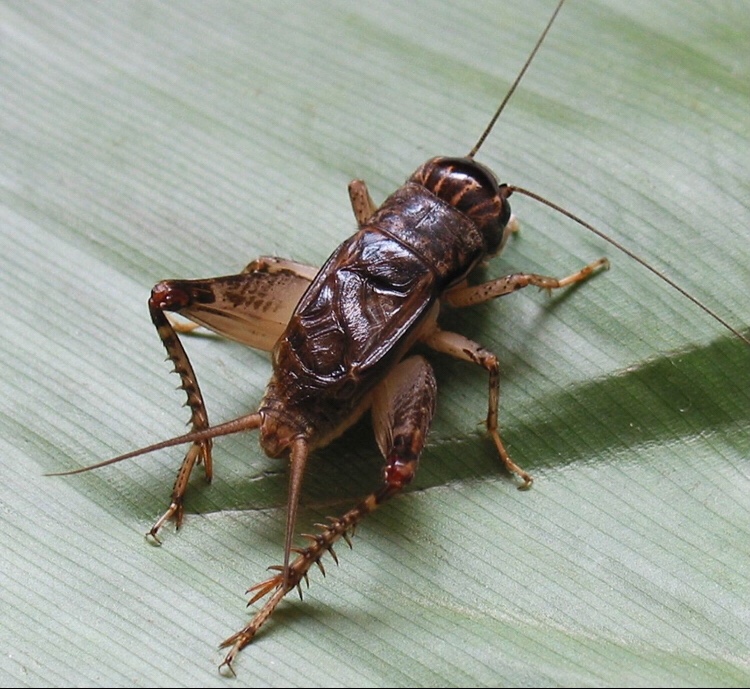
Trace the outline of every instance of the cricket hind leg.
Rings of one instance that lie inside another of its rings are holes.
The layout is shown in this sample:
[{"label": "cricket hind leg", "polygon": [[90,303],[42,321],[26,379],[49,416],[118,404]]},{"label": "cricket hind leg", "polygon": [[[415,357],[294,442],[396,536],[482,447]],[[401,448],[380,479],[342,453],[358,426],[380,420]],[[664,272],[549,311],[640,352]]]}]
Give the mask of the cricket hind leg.
[{"label": "cricket hind leg", "polygon": [[[288,259],[272,256],[261,256],[245,266],[239,274],[200,280],[173,280],[168,283],[171,288],[186,290],[190,296],[180,311],[182,317],[196,319],[192,322],[173,319],[168,313],[167,317],[175,332],[182,334],[191,333],[201,327],[207,328],[216,334],[248,344],[255,348],[269,351],[282,332],[299,298],[318,273],[319,268]],[[238,325],[234,328],[227,328],[233,318]],[[259,336],[258,328],[268,334],[264,337]],[[271,321],[270,314],[276,315]]]},{"label": "cricket hind leg", "polygon": [[[165,280],[154,287],[149,302],[151,317],[168,355],[181,379],[181,387],[186,393],[191,415],[189,422],[194,432],[209,428],[208,415],[195,373],[177,333],[187,333],[202,325],[221,335],[269,352],[283,330],[299,298],[317,273],[317,269],[288,259],[264,256],[248,264],[240,274],[200,280]],[[179,529],[183,516],[183,503],[192,471],[196,464],[203,464],[207,481],[212,479],[211,440],[204,440],[191,444],[177,474],[169,507],[147,534],[158,543],[158,531],[172,518]],[[171,321],[170,312],[193,320],[190,324]]]},{"label": "cricket hind leg", "polygon": [[298,278],[312,282],[319,271],[319,268],[288,259],[272,256],[262,256],[249,263],[242,271],[242,273],[263,273],[272,275],[282,273],[289,273]]},{"label": "cricket hind leg", "polygon": [[[149,300],[149,308],[152,321],[174,367],[174,371],[180,376],[181,386],[187,396],[186,406],[190,407],[191,413],[189,423],[193,432],[209,428],[209,421],[203,397],[192,365],[165,311],[178,307],[185,294],[171,287],[169,282],[163,282],[155,285]],[[183,519],[183,506],[184,498],[192,471],[196,464],[203,463],[206,480],[211,481],[213,472],[211,452],[213,442],[209,439],[192,443],[188,450],[178,471],[173,488],[169,507],[146,534],[159,543],[158,532],[167,521],[173,519],[178,529]]]},{"label": "cricket hind leg", "polygon": [[399,492],[413,479],[434,413],[436,396],[436,382],[431,365],[422,356],[413,356],[401,362],[373,391],[371,411],[377,443],[386,461],[383,484],[346,513],[337,518],[329,517],[328,524],[316,524],[322,530],[316,534],[302,534],[311,543],[305,548],[293,548],[296,557],[286,568],[282,565],[269,567],[279,573],[247,590],[253,594],[248,606],[271,593],[264,605],[243,629],[222,642],[221,648],[231,647],[220,667],[226,667],[232,672],[232,664],[238,653],[249,644],[287,593],[296,588],[302,598],[301,581],[309,585],[308,573],[314,564],[326,575],[321,559],[328,552],[338,565],[338,558],[332,546],[342,538],[351,548],[351,535],[364,517],[375,510],[386,500]]}]

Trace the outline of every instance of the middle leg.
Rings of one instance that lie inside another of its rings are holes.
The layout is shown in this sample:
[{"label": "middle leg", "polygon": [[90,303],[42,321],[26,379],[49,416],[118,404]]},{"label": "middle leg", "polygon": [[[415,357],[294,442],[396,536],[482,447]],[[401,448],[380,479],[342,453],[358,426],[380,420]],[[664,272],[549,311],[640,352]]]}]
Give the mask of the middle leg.
[{"label": "middle leg", "polygon": [[[499,364],[496,355],[460,334],[441,330],[436,327],[426,333],[422,340],[426,345],[435,350],[465,361],[471,362],[483,367],[489,373],[489,393],[488,412],[486,422],[487,428],[500,457],[507,469],[521,478],[524,483],[518,488],[527,490],[531,485],[534,479],[511,459],[500,437],[498,425],[499,391]],[[585,280],[600,270],[608,268],[609,264],[606,258],[601,258],[585,266],[579,271],[561,279],[535,274],[512,274],[482,284],[471,286],[461,283],[445,293],[443,300],[453,306],[461,307],[475,305],[503,295],[509,294],[530,285],[549,291],[569,286]]]},{"label": "middle leg", "polygon": [[489,394],[488,411],[486,421],[487,430],[503,463],[508,471],[520,477],[524,483],[518,489],[527,489],[533,484],[533,478],[511,459],[501,439],[498,425],[499,387],[500,371],[497,356],[480,345],[460,334],[441,330],[437,328],[422,340],[426,345],[434,350],[464,361],[474,363],[484,368],[489,373]]}]

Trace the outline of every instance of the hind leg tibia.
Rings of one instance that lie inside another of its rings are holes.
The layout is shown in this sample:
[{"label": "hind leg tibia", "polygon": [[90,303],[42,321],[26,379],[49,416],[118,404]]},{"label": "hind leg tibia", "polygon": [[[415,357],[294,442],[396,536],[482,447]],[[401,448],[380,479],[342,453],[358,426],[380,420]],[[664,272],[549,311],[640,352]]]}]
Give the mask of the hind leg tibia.
[{"label": "hind leg tibia", "polygon": [[365,516],[375,510],[386,500],[402,490],[414,477],[420,455],[423,449],[435,409],[436,385],[432,367],[423,357],[414,356],[400,363],[375,389],[372,400],[372,419],[378,445],[386,461],[383,484],[341,517],[328,519],[329,524],[317,524],[321,531],[316,534],[303,534],[310,544],[306,547],[292,549],[297,555],[286,570],[282,565],[271,567],[279,573],[249,589],[253,594],[250,604],[270,594],[264,605],[244,628],[224,641],[221,647],[231,647],[222,664],[231,670],[232,663],[240,651],[250,643],[287,593],[296,587],[301,592],[301,581],[307,582],[309,570],[315,565],[325,574],[321,559],[327,552],[338,562],[333,545],[342,538],[351,546],[350,535]]}]

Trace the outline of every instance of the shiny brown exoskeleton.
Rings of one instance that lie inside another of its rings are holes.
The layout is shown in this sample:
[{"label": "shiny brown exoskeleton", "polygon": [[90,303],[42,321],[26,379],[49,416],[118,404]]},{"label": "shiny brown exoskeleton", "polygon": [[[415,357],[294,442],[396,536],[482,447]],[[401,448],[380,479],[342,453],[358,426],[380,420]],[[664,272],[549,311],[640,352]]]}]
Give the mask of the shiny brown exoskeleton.
[{"label": "shiny brown exoskeleton", "polygon": [[[460,334],[442,330],[436,320],[442,303],[466,307],[533,285],[550,291],[582,280],[607,264],[602,258],[563,280],[534,274],[513,274],[476,286],[467,286],[466,278],[478,264],[497,253],[515,228],[508,201],[512,188],[498,183],[492,171],[469,157],[430,159],[377,209],[361,180],[350,184],[350,199],[360,229],[337,248],[318,272],[281,259],[265,258],[252,263],[243,274],[208,280],[162,282],[154,288],[150,302],[152,318],[185,389],[192,412],[193,440],[175,484],[171,506],[150,532],[153,537],[169,517],[181,521],[183,497],[194,462],[201,461],[211,475],[210,440],[198,435],[209,425],[195,375],[165,311],[177,313],[218,332],[254,346],[264,346],[254,337],[255,327],[246,327],[270,308],[279,334],[272,349],[273,373],[257,412],[224,426],[210,428],[210,435],[258,427],[262,449],[271,457],[290,455],[291,468],[284,564],[276,576],[252,588],[254,599],[273,593],[263,608],[243,630],[223,642],[231,647],[226,664],[248,643],[288,590],[294,589],[338,539],[345,538],[361,519],[413,479],[435,409],[436,385],[431,365],[424,357],[408,354],[417,341],[432,349],[483,366],[491,377],[487,427],[505,466],[529,486],[533,479],[510,459],[500,439],[497,422],[499,372],[497,356]],[[305,549],[293,549],[294,523],[304,468],[309,452],[330,442],[370,409],[377,441],[386,462],[382,486],[341,517],[330,521]],[[261,329],[267,344],[272,329],[267,323]]]},{"label": "shiny brown exoskeleton", "polygon": [[[498,183],[494,173],[473,159],[539,47],[562,4],[561,0],[527,61],[478,142],[465,158],[437,157],[426,162],[378,208],[361,180],[350,183],[349,194],[359,229],[333,252],[320,270],[285,259],[262,257],[236,275],[202,280],[169,280],[155,285],[149,303],[151,317],[185,390],[191,413],[192,432],[71,473],[82,471],[181,443],[191,443],[174,484],[170,506],[148,533],[155,539],[166,521],[182,522],[184,497],[194,464],[203,463],[207,480],[212,477],[211,438],[250,429],[259,429],[261,446],[270,457],[290,457],[290,483],[283,565],[272,567],[279,573],[251,588],[253,602],[270,594],[263,607],[244,628],[221,644],[231,648],[222,664],[230,668],[238,652],[249,643],[285,595],[300,584],[314,564],[323,570],[321,559],[342,538],[351,546],[350,535],[361,519],[412,481],[431,425],[437,392],[432,366],[424,357],[410,353],[416,344],[482,366],[489,374],[488,432],[505,467],[521,479],[520,489],[529,487],[533,479],[509,458],[498,432],[499,365],[496,355],[460,334],[442,330],[437,322],[441,306],[468,307],[532,285],[549,291],[580,282],[608,264],[602,258],[563,279],[520,272],[477,285],[468,285],[467,278],[480,263],[498,253],[516,227],[508,201],[513,191],[530,196],[563,213],[616,246],[670,284],[747,343],[743,335],[640,258],[567,211],[522,188]],[[385,462],[382,484],[347,512],[319,529],[305,548],[293,548],[295,521],[305,465],[310,452],[338,436],[369,410],[376,438]],[[228,338],[272,352],[273,373],[256,413],[211,427],[195,373],[176,332],[192,329],[172,324],[166,313],[177,313]]]}]

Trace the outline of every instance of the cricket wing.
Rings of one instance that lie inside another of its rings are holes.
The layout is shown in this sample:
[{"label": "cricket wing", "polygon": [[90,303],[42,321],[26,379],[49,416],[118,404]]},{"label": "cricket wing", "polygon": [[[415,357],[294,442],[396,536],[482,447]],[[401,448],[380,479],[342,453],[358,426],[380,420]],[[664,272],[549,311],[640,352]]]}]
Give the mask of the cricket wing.
[{"label": "cricket wing", "polygon": [[436,299],[434,274],[419,256],[391,237],[376,231],[361,231],[340,246],[329,259],[299,303],[284,335],[291,355],[308,377],[312,376],[329,386],[337,380],[347,388],[352,382],[359,383],[367,376],[398,361],[417,337],[419,325]]},{"label": "cricket wing", "polygon": [[180,290],[187,297],[174,312],[225,337],[262,350],[270,351],[283,332],[300,298],[310,284],[310,278],[299,271],[282,269],[267,270],[262,266],[255,270],[252,263],[245,272],[235,275],[205,279],[168,281],[169,286]]}]

